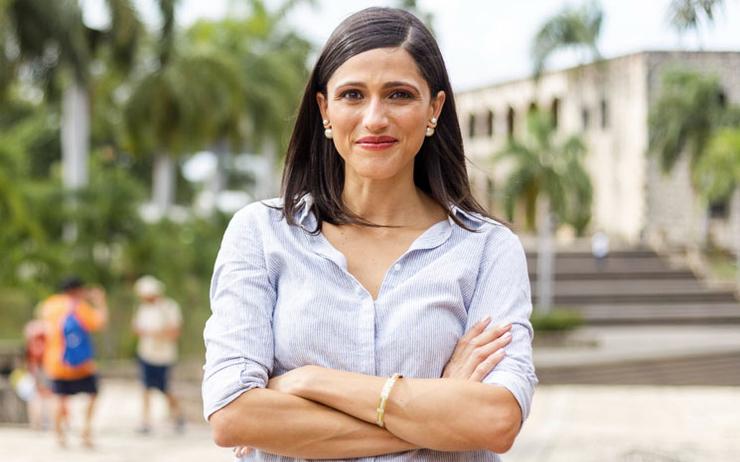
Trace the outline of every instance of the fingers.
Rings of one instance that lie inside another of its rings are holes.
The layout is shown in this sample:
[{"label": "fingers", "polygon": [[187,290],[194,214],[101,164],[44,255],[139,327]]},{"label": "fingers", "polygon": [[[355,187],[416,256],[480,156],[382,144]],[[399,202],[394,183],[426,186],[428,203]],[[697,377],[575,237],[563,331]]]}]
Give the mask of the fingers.
[{"label": "fingers", "polygon": [[502,348],[489,356],[476,367],[471,375],[469,380],[477,382],[481,382],[499,362],[505,357],[505,352]]},{"label": "fingers", "polygon": [[252,449],[253,448],[242,446],[238,447],[233,448],[233,450],[235,457],[240,458],[247,456],[251,451]]},{"label": "fingers", "polygon": [[465,333],[460,339],[461,343],[465,342],[469,342],[476,337],[482,333],[491,322],[491,317],[487,315],[487,317],[475,323],[468,332]]},{"label": "fingers", "polygon": [[497,338],[510,331],[512,327],[510,323],[500,324],[482,332],[477,335],[471,340],[471,344],[477,347],[482,346],[491,342]]},{"label": "fingers", "polygon": [[505,354],[503,348],[511,342],[512,336],[511,332],[507,331],[499,337],[475,349],[472,354],[470,360],[472,362],[470,366],[472,370],[469,375],[471,380],[480,381],[502,360]]}]

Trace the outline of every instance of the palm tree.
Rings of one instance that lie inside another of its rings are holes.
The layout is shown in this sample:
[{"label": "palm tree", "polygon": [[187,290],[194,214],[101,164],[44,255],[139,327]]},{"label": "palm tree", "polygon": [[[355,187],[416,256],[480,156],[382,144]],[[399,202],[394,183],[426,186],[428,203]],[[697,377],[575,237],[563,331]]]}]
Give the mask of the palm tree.
[{"label": "palm tree", "polygon": [[82,14],[78,2],[73,0],[62,0],[51,2],[40,0],[11,0],[2,3],[0,17],[8,26],[9,35],[0,40],[10,40],[18,50],[17,57],[10,59],[3,53],[4,64],[9,69],[26,68],[46,90],[47,96],[54,98],[57,84],[61,84],[62,122],[61,134],[64,184],[73,191],[87,185],[87,160],[89,148],[90,104],[89,97],[91,77],[90,66],[97,53],[106,48],[110,49],[111,62],[122,68],[131,63],[138,35],[139,22],[129,0],[106,0],[111,16],[111,27],[105,31],[87,27],[82,20]]},{"label": "palm tree", "polygon": [[548,115],[533,110],[528,119],[528,131],[526,140],[511,139],[505,148],[495,155],[495,160],[513,162],[513,171],[509,176],[504,187],[505,209],[509,220],[513,219],[516,204],[522,202],[524,206],[527,226],[532,229],[536,226],[538,233],[538,286],[539,310],[546,313],[551,309],[553,297],[553,251],[551,241],[553,212],[559,221],[584,228],[590,219],[592,188],[590,179],[582,163],[586,152],[582,139],[574,135],[560,142],[556,139],[553,124]]},{"label": "palm tree", "polygon": [[[195,49],[216,49],[227,53],[236,59],[243,85],[241,106],[246,120],[246,136],[252,149],[263,148],[273,171],[277,161],[277,152],[283,152],[291,127],[290,120],[297,106],[307,75],[306,62],[312,48],[310,43],[291,29],[285,27],[285,16],[300,2],[288,1],[272,13],[268,10],[262,0],[252,0],[249,14],[242,17],[237,16],[217,21],[199,21],[187,31],[188,43]],[[225,166],[228,156],[225,142],[218,142],[215,149],[218,161],[217,174],[211,189],[216,195],[225,183]],[[226,125],[220,128],[221,139],[232,139],[231,147],[238,147],[233,134],[236,127]],[[270,174],[263,182],[262,195],[275,193],[275,185]]]},{"label": "palm tree", "polygon": [[699,39],[700,28],[704,25],[709,26],[714,22],[717,10],[723,8],[724,4],[724,0],[672,0],[668,10],[668,20],[671,26],[681,35],[688,31],[694,31]]},{"label": "palm tree", "polygon": [[534,66],[535,79],[540,76],[549,57],[557,51],[572,48],[585,50],[592,61],[599,59],[598,40],[600,35],[603,18],[603,12],[600,5],[596,2],[591,2],[579,8],[566,7],[559,13],[545,22],[540,28],[534,39],[531,49],[531,55]]},{"label": "palm tree", "polygon": [[704,195],[710,201],[727,200],[735,196],[731,201],[735,206],[733,227],[734,243],[736,259],[736,287],[740,294],[740,123],[733,127],[725,127],[718,129],[708,142],[705,153],[697,162],[694,172],[694,181],[700,193]]},{"label": "palm tree", "polygon": [[[694,171],[697,163],[705,154],[707,145],[714,130],[720,122],[725,112],[723,92],[718,80],[714,77],[682,70],[664,73],[660,92],[649,112],[649,152],[656,155],[664,173],[670,173],[684,154],[689,156],[689,170]],[[706,244],[708,228],[708,214],[706,202],[700,202],[701,216],[700,228],[697,234],[698,245],[702,247]],[[696,183],[691,185],[696,189]]]},{"label": "palm tree", "polygon": [[124,110],[124,117],[129,146],[133,152],[142,155],[154,154],[154,165],[152,187],[152,201],[159,215],[166,216],[175,200],[176,182],[175,157],[201,148],[222,134],[221,130],[227,127],[232,136],[237,136],[240,125],[240,103],[243,86],[239,70],[232,56],[214,48],[207,50],[181,50],[175,47],[175,0],[160,0],[159,4],[163,19],[162,31],[157,48],[157,67],[146,74],[136,82]]}]

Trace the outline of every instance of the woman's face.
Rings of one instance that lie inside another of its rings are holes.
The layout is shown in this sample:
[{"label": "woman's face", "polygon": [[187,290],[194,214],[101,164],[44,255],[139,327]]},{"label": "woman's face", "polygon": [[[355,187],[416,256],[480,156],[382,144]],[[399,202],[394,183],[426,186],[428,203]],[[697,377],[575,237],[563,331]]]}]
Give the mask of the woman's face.
[{"label": "woman's face", "polygon": [[401,48],[380,48],[361,53],[344,62],[328,80],[326,95],[318,92],[317,99],[324,120],[329,121],[333,134],[333,141],[337,150],[345,162],[346,178],[358,177],[377,180],[396,178],[413,179],[413,160],[424,142],[426,128],[431,125],[430,118],[439,116],[446,95],[441,91],[432,99],[429,86],[418,70],[415,61],[407,51]]}]

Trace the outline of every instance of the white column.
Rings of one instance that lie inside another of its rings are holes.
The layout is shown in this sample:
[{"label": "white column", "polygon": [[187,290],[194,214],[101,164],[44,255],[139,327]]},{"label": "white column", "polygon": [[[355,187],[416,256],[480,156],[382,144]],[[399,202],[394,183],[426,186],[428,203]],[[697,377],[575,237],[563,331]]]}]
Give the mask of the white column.
[{"label": "white column", "polygon": [[175,190],[175,162],[171,155],[164,153],[156,156],[154,162],[152,193],[153,193],[152,201],[155,206],[160,217],[165,217],[174,202]]},{"label": "white column", "polygon": [[61,130],[62,154],[62,169],[63,183],[66,189],[75,190],[85,187],[88,183],[88,167],[87,163],[89,150],[90,126],[89,103],[86,88],[75,82],[65,87],[63,94]]},{"label": "white column", "polygon": [[541,313],[547,314],[551,309],[553,301],[553,266],[552,225],[552,220],[550,208],[550,200],[545,194],[541,194],[537,201],[538,254],[537,261],[537,273],[538,303],[537,310]]}]

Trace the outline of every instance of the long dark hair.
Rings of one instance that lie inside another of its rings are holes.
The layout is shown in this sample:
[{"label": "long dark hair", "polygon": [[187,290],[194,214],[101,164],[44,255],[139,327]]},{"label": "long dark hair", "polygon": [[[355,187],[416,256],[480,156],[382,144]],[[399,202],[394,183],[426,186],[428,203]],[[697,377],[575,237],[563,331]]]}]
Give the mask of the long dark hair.
[{"label": "long dark hair", "polygon": [[332,33],[321,53],[307,83],[287,152],[282,180],[283,213],[289,225],[296,224],[294,218],[300,198],[308,192],[314,198],[312,210],[317,219],[317,229],[313,232],[320,232],[323,220],[335,225],[356,224],[376,226],[348,210],[341,199],[344,183],[344,163],[331,140],[324,136],[321,116],[316,99],[318,91],[326,94],[328,80],[342,64],[355,55],[378,48],[403,48],[413,57],[433,96],[441,90],[445,92],[446,98],[434,135],[425,139],[414,161],[414,184],[439,204],[458,225],[469,230],[451,210],[452,204],[465,211],[489,216],[485,210],[472,196],[467,174],[462,139],[451,86],[444,61],[434,37],[419,19],[410,13],[400,9],[371,7],[358,12],[345,19]]}]

